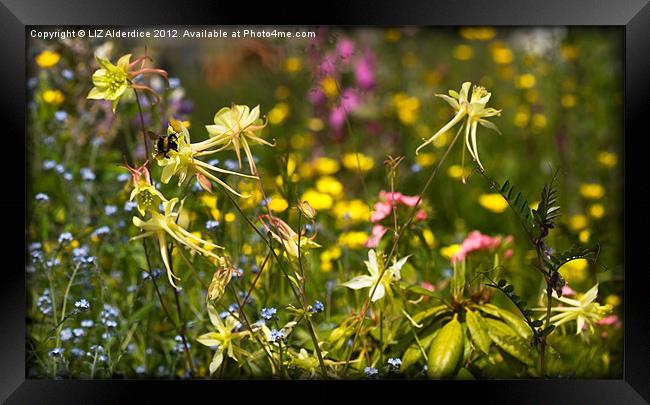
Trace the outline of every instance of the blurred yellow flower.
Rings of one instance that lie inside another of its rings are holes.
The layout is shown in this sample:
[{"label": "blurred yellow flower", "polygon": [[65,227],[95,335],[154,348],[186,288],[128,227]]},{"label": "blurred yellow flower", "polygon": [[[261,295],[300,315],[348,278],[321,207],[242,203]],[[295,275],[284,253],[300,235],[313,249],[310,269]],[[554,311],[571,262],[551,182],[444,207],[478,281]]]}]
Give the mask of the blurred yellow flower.
[{"label": "blurred yellow flower", "polygon": [[290,93],[289,88],[285,86],[281,85],[275,89],[274,94],[277,99],[282,100],[286,100],[288,97]]},{"label": "blurred yellow flower", "polygon": [[345,168],[351,171],[357,171],[366,172],[370,170],[374,167],[374,162],[372,158],[362,153],[345,153],[342,158],[342,163]]},{"label": "blurred yellow flower", "polygon": [[561,48],[561,53],[563,58],[567,60],[574,60],[577,58],[578,54],[578,48],[574,46],[566,45]]},{"label": "blurred yellow flower", "polygon": [[495,28],[491,27],[464,27],[459,30],[460,34],[464,39],[482,41],[486,41],[490,40],[494,38],[496,34]]},{"label": "blurred yellow flower", "polygon": [[301,195],[300,201],[306,201],[316,210],[327,210],[331,208],[334,202],[333,198],[329,194],[321,193],[314,189],[308,189]]},{"label": "blurred yellow flower", "polygon": [[601,204],[597,203],[592,205],[589,208],[589,215],[596,219],[600,219],[604,216],[605,212],[605,207]]},{"label": "blurred yellow flower", "polygon": [[600,164],[608,168],[614,167],[617,163],[617,155],[614,153],[609,152],[605,151],[600,151],[602,152],[599,152],[597,157]]},{"label": "blurred yellow flower", "polygon": [[603,186],[597,183],[582,183],[580,186],[580,193],[584,198],[592,200],[596,200],[602,198],[605,194],[605,190]]},{"label": "blurred yellow flower", "polygon": [[571,108],[575,106],[576,104],[576,99],[574,95],[570,94],[563,94],[561,98],[561,105],[566,108]]},{"label": "blurred yellow flower", "polygon": [[461,247],[460,244],[453,244],[448,246],[440,248],[440,254],[445,258],[449,260],[459,251]]},{"label": "blurred yellow flower", "polygon": [[42,93],[42,98],[43,102],[56,106],[61,104],[65,99],[65,98],[62,92],[58,90],[47,90]]},{"label": "blurred yellow flower", "polygon": [[387,29],[385,32],[384,37],[387,42],[398,42],[401,37],[401,33],[398,29],[394,28],[390,28],[392,29]]},{"label": "blurred yellow flower", "polygon": [[610,305],[613,307],[619,306],[620,305],[622,301],[620,296],[615,294],[610,294],[604,299],[605,304]]},{"label": "blurred yellow flower", "polygon": [[284,67],[287,72],[291,73],[295,73],[301,70],[302,66],[302,63],[299,57],[290,57],[285,60],[285,62]]},{"label": "blurred yellow flower", "polygon": [[587,217],[585,215],[579,214],[577,215],[573,215],[568,218],[568,225],[570,229],[574,231],[578,231],[583,229],[587,227],[588,223]]},{"label": "blurred yellow flower", "polygon": [[489,211],[496,213],[502,213],[508,208],[508,204],[505,200],[500,194],[496,193],[490,194],[483,194],[479,196],[479,204]]},{"label": "blurred yellow flower", "polygon": [[338,93],[338,86],[335,79],[334,78],[330,76],[326,76],[321,80],[320,85],[321,88],[324,94],[329,98],[334,98]]},{"label": "blurred yellow flower", "polygon": [[453,57],[458,60],[463,61],[465,61],[471,59],[473,55],[473,51],[472,47],[469,46],[464,44],[463,44],[456,46],[453,50]]},{"label": "blurred yellow flower", "polygon": [[344,200],[336,202],[333,208],[333,213],[337,220],[337,226],[344,226],[361,222],[367,222],[370,220],[371,210],[368,204],[359,199],[355,199],[348,201]]},{"label": "blurred yellow flower", "polygon": [[282,123],[286,119],[289,114],[289,105],[283,102],[277,104],[269,111],[268,115],[268,119],[271,124],[277,125]]},{"label": "blurred yellow flower", "polygon": [[427,167],[432,165],[436,162],[437,158],[435,154],[431,153],[424,153],[417,155],[415,158],[415,162],[419,165],[423,167]]},{"label": "blurred yellow flower", "polygon": [[581,243],[585,244],[588,243],[591,235],[591,231],[587,229],[580,231],[579,236],[578,236]]},{"label": "blurred yellow flower", "polygon": [[508,64],[512,62],[514,58],[514,56],[510,48],[509,48],[502,43],[498,43],[491,47],[492,58],[495,63],[500,64]]},{"label": "blurred yellow flower", "polygon": [[35,58],[37,65],[42,68],[47,69],[52,67],[56,65],[60,60],[60,54],[56,52],[53,52],[49,50],[45,50],[38,54]]},{"label": "blurred yellow flower", "polygon": [[545,115],[540,113],[534,113],[532,117],[532,123],[533,127],[540,129],[542,129],[546,127],[547,123],[547,119]]},{"label": "blurred yellow flower", "polygon": [[319,118],[313,117],[315,118],[310,118],[307,123],[308,128],[312,131],[317,132],[323,129],[324,125],[323,121]]},{"label": "blurred yellow flower", "polygon": [[364,246],[368,238],[367,233],[360,231],[352,231],[350,232],[342,233],[338,240],[338,244],[355,250],[364,248]]},{"label": "blurred yellow flower", "polygon": [[224,218],[227,223],[231,223],[234,222],[236,217],[234,213],[230,212],[227,212]]},{"label": "blurred yellow flower", "polygon": [[204,194],[199,197],[199,201],[206,207],[210,209],[216,209],[217,198],[216,195],[212,194]]},{"label": "blurred yellow flower", "polygon": [[425,229],[422,233],[426,243],[429,248],[434,248],[436,244],[435,237],[432,231],[428,229]]},{"label": "blurred yellow flower", "polygon": [[343,192],[343,184],[333,177],[329,176],[324,176],[316,181],[316,189],[320,192],[329,194],[333,197],[337,198],[336,197],[340,196]]},{"label": "blurred yellow flower", "polygon": [[320,257],[321,261],[329,261],[336,260],[340,258],[342,253],[340,247],[336,246],[332,246],[321,253]]},{"label": "blurred yellow flower", "polygon": [[315,169],[319,174],[324,175],[330,175],[335,173],[339,171],[340,166],[337,160],[331,158],[325,157],[320,157],[313,160],[313,165]]},{"label": "blurred yellow flower", "polygon": [[524,74],[520,75],[516,78],[516,87],[526,89],[532,88],[536,84],[536,80],[535,76],[529,73]]},{"label": "blurred yellow flower", "polygon": [[471,173],[471,169],[470,168],[466,168],[460,165],[452,165],[448,168],[447,173],[447,175],[451,178],[453,179],[460,180],[466,177]]},{"label": "blurred yellow flower", "polygon": [[393,104],[396,110],[398,118],[402,123],[406,125],[411,125],[419,118],[420,101],[416,98],[400,92],[393,96]]},{"label": "blurred yellow flower", "polygon": [[576,283],[580,283],[586,280],[587,276],[588,261],[585,259],[577,259],[564,264],[559,270],[560,272],[567,281],[572,284]]},{"label": "blurred yellow flower", "polygon": [[276,212],[281,212],[285,211],[288,207],[289,205],[287,201],[279,195],[272,195],[268,204],[268,207],[271,211]]},{"label": "blurred yellow flower", "polygon": [[520,106],[515,114],[514,121],[515,126],[522,128],[527,126],[530,119],[529,107],[525,106]]}]

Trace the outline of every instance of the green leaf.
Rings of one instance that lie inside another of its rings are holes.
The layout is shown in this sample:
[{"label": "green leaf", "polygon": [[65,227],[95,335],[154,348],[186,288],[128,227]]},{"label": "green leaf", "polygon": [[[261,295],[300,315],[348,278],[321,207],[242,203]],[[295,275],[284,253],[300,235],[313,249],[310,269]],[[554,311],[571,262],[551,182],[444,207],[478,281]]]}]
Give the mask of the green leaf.
[{"label": "green leaf", "polygon": [[504,323],[498,320],[486,319],[487,330],[490,337],[495,344],[505,352],[528,366],[533,366],[535,363],[533,350],[529,343],[517,335],[515,331],[514,331]]},{"label": "green leaf", "polygon": [[430,348],[428,356],[428,364],[427,374],[429,378],[441,378],[451,375],[455,370],[459,361],[462,357],[464,345],[464,337],[462,327],[455,314],[452,320],[443,326],[433,341]]},{"label": "green leaf", "polygon": [[480,314],[467,309],[466,314],[466,323],[473,341],[480,350],[487,354],[489,353],[491,342],[490,338],[487,332],[483,323],[483,320]]},{"label": "green leaf", "polygon": [[138,321],[142,320],[147,313],[153,308],[154,304],[154,302],[149,302],[143,306],[133,313],[129,319],[128,323],[131,324]]},{"label": "green leaf", "polygon": [[464,367],[460,369],[457,375],[458,380],[459,379],[468,380],[474,380],[475,378],[467,368]]},{"label": "green leaf", "polygon": [[507,325],[511,327],[518,335],[525,339],[529,339],[532,335],[532,331],[522,316],[519,315],[502,308],[495,307]]},{"label": "green leaf", "polygon": [[412,285],[405,288],[403,288],[407,291],[422,295],[428,296],[430,297],[439,298],[439,296],[432,292],[418,285]]},{"label": "green leaf", "polygon": [[438,305],[440,306],[435,306],[422,311],[417,313],[414,315],[412,317],[415,322],[420,323],[424,320],[435,315],[436,315],[446,309],[448,309],[448,305]]},{"label": "green leaf", "polygon": [[401,369],[406,371],[411,365],[415,364],[421,360],[423,356],[422,350],[427,351],[435,337],[439,333],[440,329],[438,329],[424,338],[420,338],[420,344],[423,348],[421,350],[416,341],[409,346],[402,356],[402,360]]}]

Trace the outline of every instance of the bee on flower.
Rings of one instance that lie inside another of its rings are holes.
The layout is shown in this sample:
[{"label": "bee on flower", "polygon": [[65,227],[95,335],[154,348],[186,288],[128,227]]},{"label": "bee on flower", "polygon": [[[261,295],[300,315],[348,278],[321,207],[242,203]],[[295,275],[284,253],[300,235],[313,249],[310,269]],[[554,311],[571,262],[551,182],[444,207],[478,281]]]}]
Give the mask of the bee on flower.
[{"label": "bee on flower", "polygon": [[144,67],[146,61],[152,59],[146,54],[130,62],[131,54],[127,54],[119,58],[116,65],[112,64],[109,59],[96,55],[95,57],[100,68],[94,72],[92,79],[94,87],[90,91],[87,96],[88,99],[100,99],[112,101],[112,110],[115,112],[120,99],[128,89],[145,91],[151,94],[156,98],[156,102],[160,101],[160,97],[155,90],[146,85],[138,84],[134,82],[138,76],[146,74],[156,74],[168,79],[168,75],[166,71],[162,69]]},{"label": "bee on flower", "polygon": [[501,110],[486,107],[491,95],[484,87],[478,86],[474,86],[470,98],[469,91],[472,85],[471,82],[463,82],[460,92],[449,90],[449,95],[439,94],[435,95],[441,97],[450,104],[456,113],[454,117],[437,132],[416,149],[416,154],[423,148],[434,141],[464,119],[467,120],[463,123],[465,131],[465,142],[467,149],[472,157],[477,163],[482,171],[484,169],[479,157],[476,139],[477,125],[480,124],[485,127],[493,130],[499,132],[498,128],[492,123],[484,118],[495,116],[500,116]]},{"label": "bee on flower", "polygon": [[161,151],[156,147],[154,152],[154,156],[159,166],[163,167],[161,178],[161,182],[167,184],[173,176],[178,175],[179,179],[178,183],[179,187],[190,175],[196,175],[201,187],[207,191],[211,191],[210,180],[219,184],[229,191],[241,197],[245,197],[236,191],[223,181],[217,177],[213,173],[229,174],[247,178],[259,179],[258,177],[227,170],[220,168],[197,159],[197,157],[217,152],[209,149],[215,146],[205,142],[194,143],[190,143],[190,135],[188,130],[180,121],[174,120],[170,120],[167,132],[167,137],[173,137],[174,147]]}]

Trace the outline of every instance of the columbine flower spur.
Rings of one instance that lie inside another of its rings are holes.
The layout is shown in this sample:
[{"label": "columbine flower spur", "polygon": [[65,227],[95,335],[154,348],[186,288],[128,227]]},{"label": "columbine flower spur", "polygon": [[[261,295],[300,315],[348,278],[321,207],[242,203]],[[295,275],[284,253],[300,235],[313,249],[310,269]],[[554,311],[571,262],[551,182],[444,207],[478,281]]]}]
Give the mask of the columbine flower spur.
[{"label": "columbine flower spur", "polygon": [[424,147],[452,128],[466,117],[465,128],[465,140],[466,146],[472,157],[483,171],[484,169],[479,157],[476,140],[477,123],[485,127],[499,132],[497,126],[483,118],[500,115],[501,110],[485,107],[492,95],[484,87],[478,86],[474,86],[470,99],[469,96],[470,82],[464,82],[459,93],[449,89],[449,96],[442,94],[436,94],[436,96],[441,97],[450,104],[457,114],[435,134],[427,140],[416,149],[416,155]]}]

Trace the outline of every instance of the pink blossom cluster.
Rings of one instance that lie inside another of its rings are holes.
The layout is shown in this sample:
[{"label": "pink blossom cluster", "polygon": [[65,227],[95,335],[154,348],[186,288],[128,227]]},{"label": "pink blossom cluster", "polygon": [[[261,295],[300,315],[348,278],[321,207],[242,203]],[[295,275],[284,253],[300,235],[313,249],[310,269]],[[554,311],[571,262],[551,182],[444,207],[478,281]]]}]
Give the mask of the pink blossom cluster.
[{"label": "pink blossom cluster", "polygon": [[[452,264],[461,261],[470,253],[476,251],[480,251],[493,250],[500,246],[502,242],[502,238],[500,236],[492,237],[481,233],[475,230],[469,233],[465,240],[462,243],[459,251],[452,256]],[[513,253],[511,249],[507,249],[504,254],[506,258],[510,258]],[[504,244],[508,244],[512,242],[512,236],[507,236],[504,241]]]},{"label": "pink blossom cluster", "polygon": [[[382,238],[389,229],[378,223],[390,216],[393,210],[393,207],[397,207],[401,205],[407,207],[414,207],[419,204],[421,198],[418,196],[408,196],[398,192],[388,192],[381,190],[379,195],[382,200],[374,204],[374,208],[371,214],[371,222],[375,223],[370,236],[366,242],[365,247],[369,248],[373,248],[377,247]],[[427,216],[425,210],[419,209],[415,216],[415,220],[425,220]]]},{"label": "pink blossom cluster", "polygon": [[[316,66],[315,77],[315,85],[309,90],[308,99],[321,114],[325,116],[336,137],[340,139],[345,123],[346,117],[357,109],[362,103],[362,94],[375,88],[376,81],[375,76],[376,58],[373,52],[368,48],[362,51],[357,52],[357,46],[353,41],[347,38],[342,38],[337,42],[335,50],[329,51],[323,54],[317,51],[312,53],[312,59]],[[346,71],[351,71],[354,76],[354,84],[348,87],[340,89],[340,97],[334,105],[328,105],[327,98],[320,85],[320,81],[326,77],[334,78],[342,87],[341,74]],[[314,44],[320,47],[324,44]]]}]

